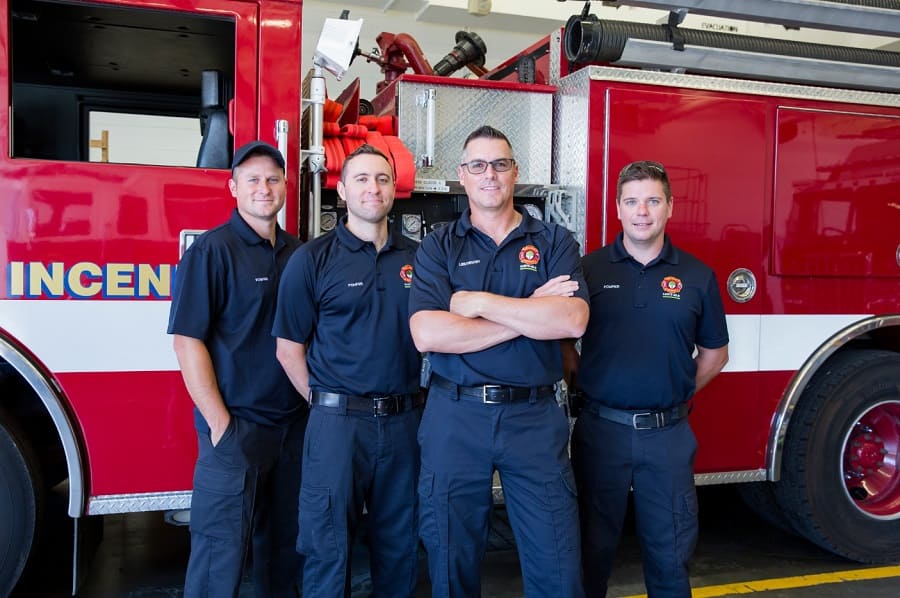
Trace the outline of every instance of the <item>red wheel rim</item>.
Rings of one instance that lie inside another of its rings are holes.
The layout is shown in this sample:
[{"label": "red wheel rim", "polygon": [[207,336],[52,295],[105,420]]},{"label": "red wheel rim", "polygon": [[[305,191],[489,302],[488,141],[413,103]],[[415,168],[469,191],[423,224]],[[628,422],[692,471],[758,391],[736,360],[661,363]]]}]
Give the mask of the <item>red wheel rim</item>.
[{"label": "red wheel rim", "polygon": [[841,471],[847,497],[858,510],[870,517],[880,519],[892,519],[900,517],[900,470],[898,466],[898,448],[900,444],[900,401],[886,401],[872,406],[858,417],[846,434],[843,445]]}]

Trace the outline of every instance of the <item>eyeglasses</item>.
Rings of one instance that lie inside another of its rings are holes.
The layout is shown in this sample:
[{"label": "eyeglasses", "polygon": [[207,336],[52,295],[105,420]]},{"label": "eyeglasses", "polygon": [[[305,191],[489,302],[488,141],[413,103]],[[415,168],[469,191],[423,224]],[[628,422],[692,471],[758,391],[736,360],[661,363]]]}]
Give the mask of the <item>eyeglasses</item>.
[{"label": "eyeglasses", "polygon": [[469,173],[475,175],[485,173],[489,165],[498,173],[509,171],[516,163],[515,159],[511,158],[500,158],[491,161],[475,160],[460,164],[467,169]]}]

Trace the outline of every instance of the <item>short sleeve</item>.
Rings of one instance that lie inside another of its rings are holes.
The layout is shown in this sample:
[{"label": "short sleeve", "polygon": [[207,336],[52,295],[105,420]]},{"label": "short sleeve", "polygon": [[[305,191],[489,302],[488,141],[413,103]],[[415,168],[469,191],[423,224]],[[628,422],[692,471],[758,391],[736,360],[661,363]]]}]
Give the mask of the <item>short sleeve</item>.
[{"label": "short sleeve", "polygon": [[272,332],[273,336],[286,339],[297,343],[306,344],[315,328],[318,309],[315,280],[316,274],[316,265],[307,245],[302,245],[290,258],[280,279],[275,315]]},{"label": "short sleeve", "polygon": [[446,236],[436,233],[425,237],[418,249],[415,256],[412,288],[410,293],[409,308],[410,316],[418,311],[437,310],[448,311],[452,292],[452,288],[447,263]]},{"label": "short sleeve", "polygon": [[704,348],[715,349],[728,345],[729,339],[724,309],[716,278],[714,273],[710,273],[705,294],[703,298],[701,319],[698,324],[698,329],[696,337],[696,344]]},{"label": "short sleeve", "polygon": [[579,286],[574,295],[589,303],[590,296],[587,284],[584,276],[578,243],[568,229],[557,225],[554,232],[554,244],[548,271],[549,279],[561,275],[569,275],[571,279],[578,282]]},{"label": "short sleeve", "polygon": [[194,243],[184,254],[177,268],[169,319],[168,333],[206,340],[214,323],[214,314],[218,313],[219,307],[224,304],[223,265],[216,259],[215,254],[207,244]]}]

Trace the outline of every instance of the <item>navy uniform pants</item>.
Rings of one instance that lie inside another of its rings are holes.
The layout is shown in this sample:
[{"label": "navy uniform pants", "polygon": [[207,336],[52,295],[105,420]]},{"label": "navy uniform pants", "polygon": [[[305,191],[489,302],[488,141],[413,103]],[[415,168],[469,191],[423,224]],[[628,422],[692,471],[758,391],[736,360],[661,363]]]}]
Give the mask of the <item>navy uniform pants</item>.
[{"label": "navy uniform pants", "polygon": [[296,508],[301,478],[301,456],[307,413],[304,409],[303,414],[287,426],[265,426],[232,416],[230,424],[217,445],[213,447],[207,432],[198,433],[199,452],[194,474],[191,514],[191,547],[184,592],[185,597],[219,597],[237,596],[248,551],[252,545],[253,581],[256,595],[270,597],[297,596],[296,588],[302,568],[302,559],[295,549],[297,533]]},{"label": "navy uniform pants", "polygon": [[569,430],[567,418],[552,396],[511,403],[483,404],[443,388],[432,386],[419,431],[422,460],[419,483],[420,535],[427,550],[433,597],[440,598],[481,596],[481,567],[486,548],[492,499],[492,482],[495,469],[500,474],[506,505],[518,548],[526,597],[582,598],[578,518],[574,479],[567,452]]},{"label": "navy uniform pants", "polygon": [[583,568],[587,595],[594,597],[605,597],[614,558],[620,539],[626,513],[629,490],[633,487],[637,534],[641,543],[645,583],[650,598],[689,598],[691,594],[688,572],[688,563],[698,537],[697,502],[693,478],[693,465],[697,444],[686,417],[670,427],[649,430],[636,430],[631,426],[612,422],[583,410],[576,423],[572,438],[572,459],[578,485],[581,523]]},{"label": "navy uniform pants", "polygon": [[352,542],[365,505],[367,511],[371,578],[374,598],[400,598],[414,596],[418,570],[418,543],[416,531],[416,490],[419,456],[416,434],[422,412],[421,407],[393,415],[378,417],[345,409],[313,405],[303,453],[303,481],[300,494],[298,550],[305,556],[303,598],[332,598],[350,595],[349,582]]}]

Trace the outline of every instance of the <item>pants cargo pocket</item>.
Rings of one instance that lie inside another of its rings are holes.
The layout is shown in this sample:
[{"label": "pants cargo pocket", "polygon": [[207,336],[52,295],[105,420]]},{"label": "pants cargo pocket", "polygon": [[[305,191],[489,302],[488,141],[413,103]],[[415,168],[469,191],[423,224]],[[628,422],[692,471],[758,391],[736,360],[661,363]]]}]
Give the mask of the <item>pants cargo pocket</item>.
[{"label": "pants cargo pocket", "polygon": [[192,495],[190,528],[192,532],[225,540],[236,540],[241,538],[243,516],[244,490],[245,475],[243,470],[238,468],[228,469],[213,467],[203,463],[198,463],[195,469]]},{"label": "pants cargo pocket", "polygon": [[330,489],[326,487],[311,487],[305,485],[301,487],[299,503],[299,531],[297,543],[297,551],[306,555],[322,554],[325,558],[333,557],[337,549],[333,511],[333,505]]},{"label": "pants cargo pocket", "polygon": [[692,555],[698,539],[698,505],[695,487],[676,498],[674,513],[676,554],[681,564],[686,564]]},{"label": "pants cargo pocket", "polygon": [[579,549],[579,531],[577,505],[577,493],[575,479],[571,466],[566,466],[557,478],[546,484],[548,507],[552,515],[554,529],[559,555]]}]

